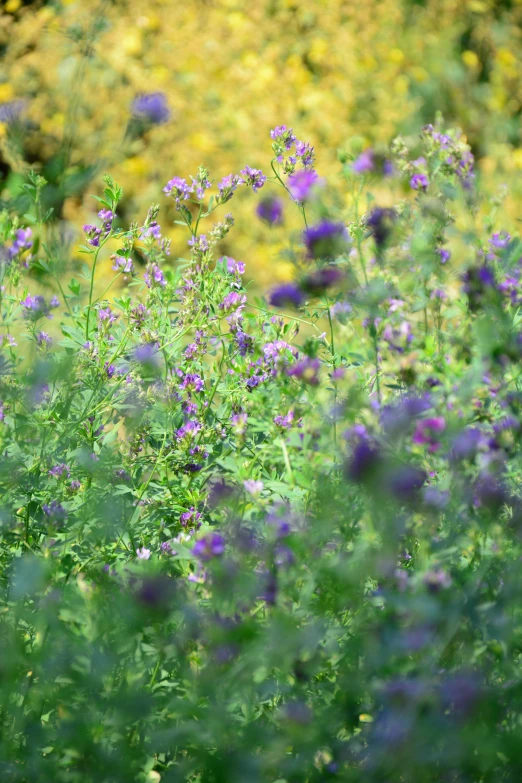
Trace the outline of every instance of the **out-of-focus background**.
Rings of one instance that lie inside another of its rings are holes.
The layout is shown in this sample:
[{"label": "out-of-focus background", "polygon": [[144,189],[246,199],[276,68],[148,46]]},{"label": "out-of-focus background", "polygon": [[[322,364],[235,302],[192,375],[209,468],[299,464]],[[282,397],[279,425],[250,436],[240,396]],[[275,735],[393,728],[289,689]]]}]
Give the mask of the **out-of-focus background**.
[{"label": "out-of-focus background", "polygon": [[[4,198],[16,196],[31,167],[48,179],[44,200],[80,241],[82,224],[95,217],[95,204],[88,194],[99,191],[99,175],[108,170],[125,190],[120,217],[128,221],[142,217],[151,203],[161,202],[160,221],[176,252],[183,254],[186,241],[160,189],[173,176],[189,177],[203,163],[217,180],[248,165],[267,169],[271,155],[269,130],[283,122],[316,147],[318,172],[335,185],[340,148],[355,154],[367,146],[386,143],[397,133],[414,134],[440,110],[448,123],[461,125],[491,187],[507,182],[512,192],[505,206],[507,222],[516,220],[522,167],[522,0],[250,0],[64,0],[53,2],[6,1],[0,19],[0,185]],[[230,254],[246,262],[249,274],[262,284],[289,276],[289,268],[280,253],[286,234],[255,219],[256,197],[244,190],[231,204],[239,229],[230,236]],[[148,104],[139,95],[161,93]]]}]

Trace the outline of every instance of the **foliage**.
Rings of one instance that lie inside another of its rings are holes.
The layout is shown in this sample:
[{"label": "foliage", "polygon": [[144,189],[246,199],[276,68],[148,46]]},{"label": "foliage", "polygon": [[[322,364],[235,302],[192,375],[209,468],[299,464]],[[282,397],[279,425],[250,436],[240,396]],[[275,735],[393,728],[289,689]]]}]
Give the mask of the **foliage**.
[{"label": "foliage", "polygon": [[[216,184],[203,166],[190,181],[175,176],[163,188],[190,247],[189,258],[168,263],[170,250],[152,205],[145,218],[124,228],[117,217],[124,193],[111,177],[105,175],[97,222],[84,226],[84,270],[64,286],[59,236],[41,201],[46,182],[32,174],[24,188],[32,206],[23,218],[2,212],[0,412],[1,582],[0,767],[4,781],[326,781],[511,781],[520,780],[521,640],[520,362],[522,347],[520,308],[521,240],[494,226],[498,201],[486,201],[476,181],[473,157],[460,132],[427,125],[412,147],[399,136],[388,150],[367,150],[355,159],[341,154],[339,177],[350,207],[344,209],[315,174],[312,148],[283,125],[272,130],[271,175],[248,167]],[[240,189],[269,187],[284,191],[304,228],[288,245],[295,278],[249,303],[242,280],[245,264],[221,253],[234,225],[227,206]],[[111,242],[114,276],[97,295],[98,262]],[[386,186],[394,205],[381,205],[371,193]],[[31,274],[37,274],[44,294],[30,293]],[[117,279],[123,292],[110,303],[106,296]],[[53,317],[59,319],[61,335],[43,330]],[[146,270],[137,274],[137,253],[146,260]]]}]

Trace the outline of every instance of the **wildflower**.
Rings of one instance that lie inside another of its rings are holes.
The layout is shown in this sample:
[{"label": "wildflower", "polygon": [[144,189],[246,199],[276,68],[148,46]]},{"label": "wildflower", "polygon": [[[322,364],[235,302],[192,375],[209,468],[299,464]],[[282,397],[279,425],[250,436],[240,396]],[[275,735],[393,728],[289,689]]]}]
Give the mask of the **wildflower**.
[{"label": "wildflower", "polygon": [[235,261],[235,259],[228,257],[222,257],[221,262],[226,260],[227,272],[233,274],[241,275],[245,273],[245,264],[242,262]]},{"label": "wildflower", "polygon": [[110,327],[117,319],[118,316],[113,313],[109,307],[98,309],[98,318],[100,325],[106,328]]},{"label": "wildflower", "polygon": [[10,125],[17,121],[27,105],[27,101],[23,99],[16,99],[16,100],[5,102],[0,104],[0,122]]},{"label": "wildflower", "polygon": [[244,184],[244,182],[239,175],[231,174],[226,176],[218,183],[219,199],[219,203],[226,203],[232,196],[239,185]]},{"label": "wildflower", "polygon": [[61,463],[51,468],[48,472],[49,476],[60,479],[63,478],[70,478],[70,469],[65,463]]},{"label": "wildflower", "polygon": [[112,257],[113,262],[112,269],[115,271],[120,271],[127,274],[132,274],[134,270],[134,266],[131,259],[116,255]]},{"label": "wildflower", "polygon": [[283,203],[278,197],[269,197],[259,202],[257,206],[256,211],[257,216],[270,225],[282,224],[283,212]]},{"label": "wildflower", "polygon": [[179,177],[175,177],[168,181],[166,186],[163,188],[163,192],[173,197],[178,208],[182,200],[187,200],[193,191],[192,187],[188,185],[185,179]]},{"label": "wildflower", "polygon": [[382,155],[377,153],[373,149],[369,148],[361,153],[352,164],[352,171],[356,174],[376,173],[385,176],[389,176],[393,174],[393,164]]},{"label": "wildflower", "polygon": [[224,296],[223,301],[219,304],[219,308],[225,313],[229,313],[236,308],[243,309],[246,302],[246,296],[233,291]]},{"label": "wildflower", "polygon": [[184,512],[180,515],[180,523],[184,528],[190,525],[193,527],[199,528],[201,523],[200,522],[202,514],[196,510],[193,505],[188,511]]},{"label": "wildflower", "polygon": [[164,287],[167,283],[164,276],[163,272],[158,265],[154,263],[155,264],[150,265],[147,271],[145,272],[144,277],[145,282],[148,288],[160,287]]},{"label": "wildflower", "polygon": [[36,340],[38,347],[43,348],[41,349],[46,349],[50,347],[52,343],[52,339],[45,331],[41,331],[36,334]]},{"label": "wildflower", "polygon": [[325,258],[339,255],[347,249],[350,239],[345,225],[326,220],[305,230],[303,234],[304,241],[307,251],[308,258]]},{"label": "wildflower", "polygon": [[59,522],[63,521],[67,517],[67,513],[61,504],[57,500],[52,500],[50,504],[44,504],[42,507],[43,512],[47,517],[53,521]]},{"label": "wildflower", "polygon": [[248,415],[244,412],[232,413],[231,420],[235,434],[239,437],[243,437],[246,431],[247,425]]},{"label": "wildflower", "polygon": [[224,552],[225,546],[225,540],[219,533],[210,533],[197,541],[192,551],[197,558],[204,562],[208,561],[215,557],[221,556]]},{"label": "wildflower", "polygon": [[428,176],[423,173],[415,173],[410,180],[410,187],[415,190],[427,191],[426,190],[429,184]]},{"label": "wildflower", "polygon": [[440,257],[441,264],[445,264],[450,260],[451,254],[447,249],[442,248],[438,248],[437,251]]},{"label": "wildflower", "polygon": [[192,248],[194,255],[203,255],[209,248],[208,240],[205,234],[201,234],[199,237],[194,236],[188,241],[188,245]]},{"label": "wildflower", "polygon": [[243,486],[248,493],[254,497],[258,497],[264,488],[264,483],[261,481],[257,481],[252,479],[248,479],[243,482]]},{"label": "wildflower", "polygon": [[133,354],[133,359],[143,365],[150,367],[154,367],[158,365],[160,356],[159,351],[159,343],[145,343],[135,347]]},{"label": "wildflower", "polygon": [[386,326],[383,331],[382,336],[391,348],[399,353],[404,353],[404,352],[413,339],[413,336],[410,323],[405,320],[400,323],[399,327],[395,328],[388,324]]},{"label": "wildflower", "polygon": [[431,452],[438,450],[441,444],[437,436],[444,431],[446,425],[444,417],[432,417],[418,421],[415,430],[413,437],[413,442],[417,444],[428,444]]},{"label": "wildflower", "polygon": [[186,391],[191,392],[199,392],[205,389],[205,385],[203,379],[198,375],[194,373],[187,373],[184,378],[179,388]]},{"label": "wildflower", "polygon": [[256,192],[265,184],[267,177],[259,170],[247,166],[240,172],[243,178],[243,183],[247,185],[251,186],[253,191]]},{"label": "wildflower", "polygon": [[303,167],[307,170],[314,164],[315,158],[314,148],[308,143],[296,140],[295,147],[295,158],[300,162]]},{"label": "wildflower", "polygon": [[298,378],[311,385],[319,385],[319,379],[318,375],[321,364],[318,358],[312,358],[307,356],[298,363],[287,369],[287,375]]},{"label": "wildflower", "polygon": [[423,581],[428,590],[433,593],[436,593],[443,589],[447,589],[451,586],[452,582],[450,575],[446,572],[439,568],[427,571],[423,578]]},{"label": "wildflower", "polygon": [[427,479],[427,475],[425,471],[415,466],[406,464],[392,469],[387,477],[388,487],[391,493],[398,501],[403,502],[412,501],[423,486]]},{"label": "wildflower", "polygon": [[273,422],[279,427],[283,429],[290,429],[294,423],[294,411],[290,410],[286,416],[278,415],[273,418]]},{"label": "wildflower", "polygon": [[321,183],[316,172],[312,170],[302,170],[290,175],[288,179],[288,188],[292,196],[296,201],[301,202],[307,201],[311,194],[314,187]]},{"label": "wildflower", "polygon": [[53,298],[49,304],[46,303],[44,297],[40,295],[29,295],[20,303],[24,309],[23,317],[27,319],[32,320],[37,320],[44,316],[51,320],[52,316],[50,310],[60,304],[57,299]]},{"label": "wildflower", "polygon": [[211,187],[211,182],[209,178],[209,171],[204,167],[200,165],[196,177],[191,176],[192,182],[192,192],[196,193],[197,200],[202,201],[204,197],[205,191]]},{"label": "wildflower", "polygon": [[376,207],[367,218],[366,223],[374,239],[376,247],[380,249],[385,246],[391,234],[397,215],[393,208],[388,208]]},{"label": "wildflower", "polygon": [[300,283],[301,289],[314,296],[319,296],[327,290],[341,281],[343,277],[342,271],[337,267],[330,265],[321,268],[302,279]]},{"label": "wildflower", "polygon": [[244,357],[248,353],[252,353],[254,349],[253,338],[248,334],[242,331],[238,330],[235,334],[235,339],[238,349],[240,355]]},{"label": "wildflower", "polygon": [[269,304],[275,307],[281,308],[287,305],[293,306],[297,308],[303,304],[305,297],[301,289],[295,283],[285,283],[272,290],[269,296]]},{"label": "wildflower", "polygon": [[133,115],[138,118],[146,121],[153,125],[160,125],[166,123],[169,119],[171,115],[165,94],[161,92],[144,93],[136,97],[132,104],[131,110]]},{"label": "wildflower", "polygon": [[502,231],[493,234],[489,242],[492,248],[496,250],[501,250],[507,248],[511,240],[511,237],[508,232]]},{"label": "wildflower", "polygon": [[195,436],[201,429],[201,424],[193,420],[189,420],[186,424],[179,428],[176,432],[176,437],[178,442],[184,439],[191,441]]},{"label": "wildflower", "polygon": [[274,142],[273,145],[274,150],[278,155],[285,151],[288,151],[293,145],[296,140],[296,138],[291,128],[287,128],[285,124],[281,126],[278,126],[274,129],[270,131],[270,135]]},{"label": "wildflower", "polygon": [[137,559],[142,560],[149,560],[151,556],[151,550],[145,547],[141,547],[136,550],[136,553]]}]

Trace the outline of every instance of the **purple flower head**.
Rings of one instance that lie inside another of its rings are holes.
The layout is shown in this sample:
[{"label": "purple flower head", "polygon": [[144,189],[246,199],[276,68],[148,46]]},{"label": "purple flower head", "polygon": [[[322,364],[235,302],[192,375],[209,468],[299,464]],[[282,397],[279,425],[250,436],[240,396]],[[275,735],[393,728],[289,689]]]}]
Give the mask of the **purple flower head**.
[{"label": "purple flower head", "polygon": [[315,155],[314,148],[308,143],[300,141],[296,141],[295,146],[295,156],[297,160],[301,162],[305,170],[310,168],[314,164],[315,160]]},{"label": "purple flower head", "polygon": [[132,274],[134,270],[134,266],[132,260],[121,256],[115,255],[113,258],[113,262],[112,269],[115,271],[120,271],[127,274]]},{"label": "purple flower head", "polygon": [[208,240],[205,234],[199,235],[201,236],[193,237],[188,241],[188,245],[192,248],[192,252],[196,255],[202,256],[209,248]]},{"label": "purple flower head", "polygon": [[144,279],[146,284],[148,288],[160,287],[164,287],[167,283],[164,276],[163,272],[157,264],[152,264],[144,274]]},{"label": "purple flower head", "polygon": [[413,438],[413,442],[420,445],[428,444],[430,453],[439,449],[441,444],[438,437],[445,429],[446,424],[444,417],[433,417],[424,419],[417,422]]},{"label": "purple flower head", "polygon": [[424,573],[423,581],[428,590],[433,593],[437,593],[444,589],[450,588],[452,581],[450,575],[446,572],[439,568],[437,568]]},{"label": "purple flower head", "polygon": [[151,366],[158,366],[160,356],[158,343],[145,343],[136,346],[133,353],[133,359],[142,365]]},{"label": "purple flower head", "polygon": [[501,231],[493,234],[489,242],[492,248],[496,250],[501,250],[507,248],[511,240],[511,237],[509,233],[505,231]]},{"label": "purple flower head", "polygon": [[226,261],[227,272],[230,274],[241,275],[245,273],[245,264],[234,259],[226,256],[220,259],[221,263]]},{"label": "purple flower head", "polygon": [[317,186],[320,182],[319,178],[316,172],[312,170],[301,170],[289,176],[288,181],[288,188],[293,198],[299,202],[306,202],[310,197],[315,186]]},{"label": "purple flower head", "polygon": [[267,177],[259,170],[247,166],[240,172],[242,176],[244,184],[251,186],[253,191],[256,192],[265,184]]},{"label": "purple flower head", "polygon": [[149,560],[151,556],[151,550],[145,547],[144,547],[136,549],[136,553],[137,559],[142,560]]},{"label": "purple flower head", "polygon": [[166,185],[163,189],[164,193],[173,197],[178,207],[179,207],[181,201],[189,199],[190,195],[193,191],[193,187],[189,186],[185,179],[179,177],[175,177],[168,181]]},{"label": "purple flower head", "polygon": [[438,248],[437,251],[440,257],[441,264],[445,264],[450,260],[451,254],[449,250],[442,248]]},{"label": "purple flower head", "polygon": [[[231,174],[226,176],[218,183],[219,199],[219,203],[225,203],[230,199],[239,185],[244,184],[244,182],[240,176],[236,174]],[[264,182],[259,185],[260,188]]]},{"label": "purple flower head", "polygon": [[106,328],[110,327],[117,319],[118,316],[113,313],[109,307],[98,309],[98,318],[100,325]]},{"label": "purple flower head", "polygon": [[35,321],[42,317],[53,318],[50,313],[51,303],[48,305],[45,301],[44,297],[40,295],[28,295],[21,303],[24,310],[23,315],[26,319]]},{"label": "purple flower head", "polygon": [[133,116],[145,121],[153,125],[160,125],[166,123],[169,119],[171,115],[165,94],[161,92],[144,93],[136,97],[133,102],[131,109]]},{"label": "purple flower head", "polygon": [[48,349],[52,343],[52,339],[48,333],[41,331],[36,334],[36,340],[38,347],[44,350]]},{"label": "purple flower head", "polygon": [[314,226],[310,227],[304,231],[303,237],[307,252],[308,258],[327,258],[334,257],[341,254],[347,250],[350,242],[350,238],[345,225],[341,223],[336,223],[326,220]]},{"label": "purple flower head", "polygon": [[192,184],[191,190],[195,193],[198,200],[199,201],[203,200],[205,191],[210,188],[212,183],[209,178],[209,171],[203,167],[199,167],[196,177],[191,176]]},{"label": "purple flower head", "polygon": [[474,458],[481,445],[485,440],[483,433],[478,428],[472,427],[467,427],[460,432],[455,438],[452,445],[450,453],[450,459],[458,461]]},{"label": "purple flower head", "polygon": [[192,551],[197,558],[204,562],[208,561],[223,554],[225,549],[225,539],[219,533],[210,533],[197,541]]},{"label": "purple flower head", "polygon": [[296,140],[296,138],[291,128],[287,128],[285,124],[277,127],[270,131],[270,136],[274,142],[273,147],[277,154],[290,150]]},{"label": "purple flower head", "polygon": [[399,353],[404,353],[413,339],[413,336],[410,323],[404,319],[398,327],[393,327],[389,324],[386,325],[383,331],[382,336],[391,348]]},{"label": "purple flower head", "polygon": [[219,308],[225,313],[229,313],[233,310],[238,308],[243,309],[246,302],[246,296],[234,291],[227,294],[219,305]]},{"label": "purple flower head", "polygon": [[392,232],[394,224],[397,218],[397,214],[393,208],[389,208],[375,207],[368,217],[366,223],[374,239],[376,245],[378,249],[382,249],[386,244]]},{"label": "purple flower head", "polygon": [[248,334],[238,329],[235,334],[235,339],[238,349],[240,355],[244,357],[249,353],[252,353],[254,349],[254,342],[252,337]]},{"label": "purple flower head", "polygon": [[392,469],[387,477],[388,489],[398,502],[406,502],[414,500],[417,495],[425,483],[427,478],[426,472],[422,469],[412,465],[406,464]]},{"label": "purple flower head", "polygon": [[[294,417],[295,415],[293,410],[290,410],[287,415],[283,416],[282,415],[278,415],[273,418],[273,422],[279,427],[283,429],[289,429],[293,426],[294,422]],[[299,427],[301,424],[299,421]]]},{"label": "purple flower head", "polygon": [[258,481],[251,479],[243,481],[243,485],[246,491],[247,492],[254,497],[258,497],[264,489],[264,484],[262,481]]},{"label": "purple flower head", "polygon": [[343,278],[343,272],[337,267],[330,265],[321,268],[312,273],[301,280],[300,285],[301,289],[314,296],[319,296],[327,290],[340,282]]},{"label": "purple flower head", "polygon": [[203,379],[197,374],[193,373],[187,373],[184,377],[182,382],[179,386],[180,390],[188,391],[189,393],[194,392],[200,392],[204,390],[205,386]]},{"label": "purple flower head", "polygon": [[66,478],[70,478],[70,468],[64,463],[60,463],[51,468],[48,472],[49,476],[59,479]]},{"label": "purple flower head", "polygon": [[287,306],[291,306],[298,308],[304,301],[305,297],[301,289],[295,283],[284,283],[271,291],[269,295],[269,305],[280,308]]},{"label": "purple flower head", "polygon": [[42,507],[43,512],[48,518],[54,522],[63,522],[67,516],[67,513],[61,504],[57,500],[52,500],[50,504],[44,504]]},{"label": "purple flower head", "polygon": [[258,217],[266,222],[270,225],[282,224],[283,212],[283,203],[278,197],[269,197],[264,199],[257,205],[256,212]]},{"label": "purple flower head", "polygon": [[23,99],[17,99],[12,101],[6,102],[0,104],[0,122],[10,125],[17,121],[27,106],[27,101]]},{"label": "purple flower head", "polygon": [[319,385],[319,371],[322,364],[318,358],[307,357],[287,369],[287,375],[298,378],[303,381],[311,385]]},{"label": "purple flower head", "polygon": [[185,440],[192,441],[193,439],[200,430],[202,425],[198,421],[190,420],[176,431],[176,437],[178,441]]},{"label": "purple flower head", "polygon": [[427,190],[429,183],[428,177],[423,173],[415,173],[410,180],[410,187],[415,190],[420,190],[424,192]]},{"label": "purple flower head", "polygon": [[382,155],[376,152],[372,149],[368,148],[361,153],[352,165],[352,171],[356,174],[376,173],[385,176],[390,176],[394,173],[393,164]]},{"label": "purple flower head", "polygon": [[200,519],[201,521],[202,514],[198,511],[197,511],[193,505],[188,511],[184,512],[180,516],[180,524],[185,527],[199,528],[201,524]]},{"label": "purple flower head", "polygon": [[496,282],[493,268],[486,264],[480,266],[469,267],[462,277],[463,285],[463,291],[467,294],[470,308],[473,312],[479,309],[488,295],[488,290],[492,291],[495,287]]},{"label": "purple flower head", "polygon": [[19,228],[16,232],[14,241],[12,249],[16,251],[16,253],[31,248],[33,244],[32,237],[32,230],[29,228]]}]

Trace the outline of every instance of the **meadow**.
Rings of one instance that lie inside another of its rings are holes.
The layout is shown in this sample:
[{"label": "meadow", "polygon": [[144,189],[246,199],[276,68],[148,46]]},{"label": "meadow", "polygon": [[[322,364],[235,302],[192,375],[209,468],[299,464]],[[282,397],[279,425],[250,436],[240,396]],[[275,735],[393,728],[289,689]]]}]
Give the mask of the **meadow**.
[{"label": "meadow", "polygon": [[324,783],[518,783],[522,774],[522,461],[522,240],[519,235],[519,2],[319,3],[259,2],[247,10],[233,2],[142,3],[7,3],[0,20],[1,65],[0,375],[0,779],[9,783]]}]

